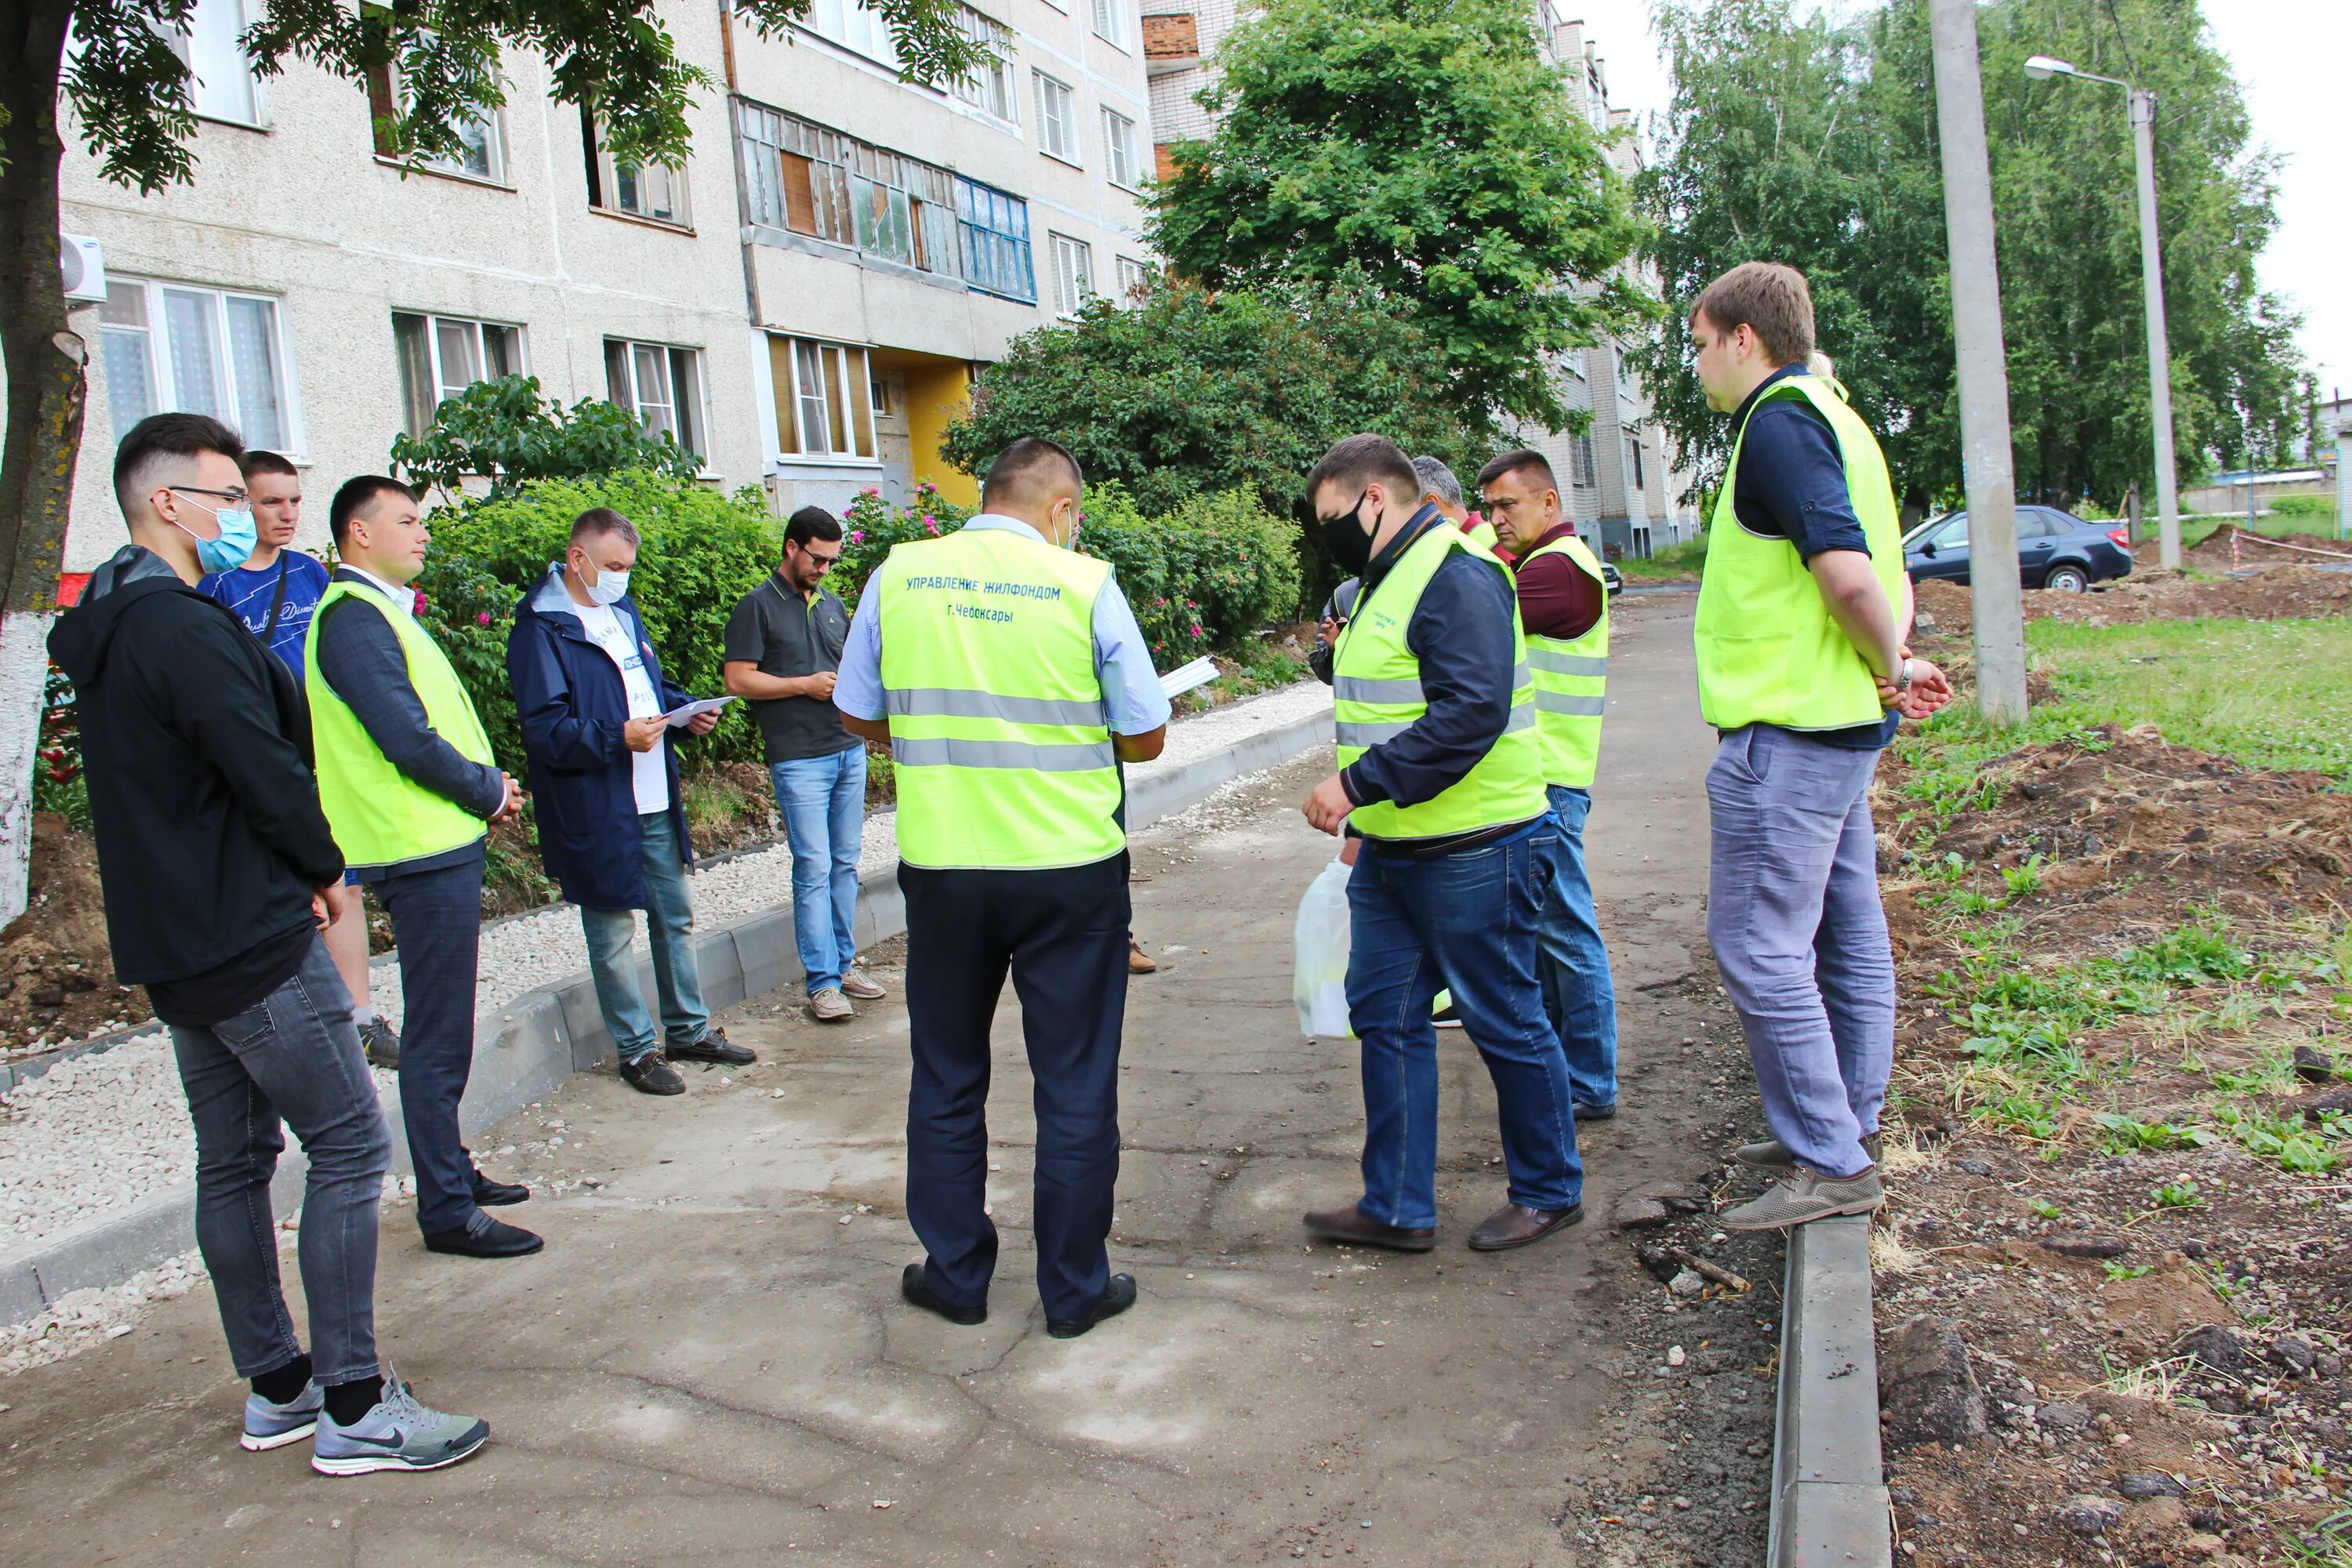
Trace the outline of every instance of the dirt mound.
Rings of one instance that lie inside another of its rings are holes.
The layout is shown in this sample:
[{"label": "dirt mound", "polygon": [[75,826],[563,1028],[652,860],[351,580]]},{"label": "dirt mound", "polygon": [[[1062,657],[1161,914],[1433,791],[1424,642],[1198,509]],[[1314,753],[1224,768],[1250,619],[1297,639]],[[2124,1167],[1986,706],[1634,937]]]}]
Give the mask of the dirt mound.
[{"label": "dirt mound", "polygon": [[91,836],[71,828],[62,816],[43,812],[35,816],[27,912],[0,931],[0,1056],[79,1039],[93,1032],[150,1016],[144,994],[119,985],[112,971]]},{"label": "dirt mound", "polygon": [[[2024,616],[2094,626],[2208,617],[2257,619],[2311,618],[2352,613],[2352,574],[2309,565],[2273,565],[2240,576],[2205,583],[2179,574],[2152,571],[2085,595],[2033,591],[2023,595]],[[1971,590],[1933,578],[1915,585],[1921,632],[1965,640],[1970,633]]]},{"label": "dirt mound", "polygon": [[[2242,531],[2232,524],[2222,524],[2205,538],[2182,552],[2182,567],[2209,574],[2218,574],[2228,572],[2240,563],[2232,557],[2232,539]],[[2156,523],[2152,519],[2144,524],[2147,535],[2131,548],[2135,572],[2160,571],[2160,542],[2156,536]]]}]

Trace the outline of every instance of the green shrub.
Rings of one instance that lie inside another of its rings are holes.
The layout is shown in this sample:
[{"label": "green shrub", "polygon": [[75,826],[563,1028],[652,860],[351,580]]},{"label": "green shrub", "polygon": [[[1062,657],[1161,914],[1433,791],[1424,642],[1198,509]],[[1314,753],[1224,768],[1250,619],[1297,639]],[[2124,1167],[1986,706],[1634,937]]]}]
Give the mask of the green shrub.
[{"label": "green shrub", "polygon": [[635,416],[605,399],[583,398],[568,410],[550,400],[542,404],[536,378],[514,374],[474,384],[436,405],[432,425],[421,437],[397,436],[389,453],[394,468],[411,483],[458,497],[465,476],[488,478],[497,497],[536,480],[639,471],[667,473],[682,480],[693,480],[700,463],[667,433],[653,435]]},{"label": "green shrub", "polygon": [[894,508],[873,488],[864,489],[845,513],[843,546],[839,561],[827,576],[826,585],[854,609],[866,581],[896,544],[950,533],[972,514],[971,510],[949,502],[928,481],[919,484],[910,501]]},{"label": "green shrub", "polygon": [[2335,496],[2323,494],[2290,494],[2274,497],[2269,504],[2269,510],[2276,516],[2297,518],[2334,518],[2336,511],[2336,501]]}]

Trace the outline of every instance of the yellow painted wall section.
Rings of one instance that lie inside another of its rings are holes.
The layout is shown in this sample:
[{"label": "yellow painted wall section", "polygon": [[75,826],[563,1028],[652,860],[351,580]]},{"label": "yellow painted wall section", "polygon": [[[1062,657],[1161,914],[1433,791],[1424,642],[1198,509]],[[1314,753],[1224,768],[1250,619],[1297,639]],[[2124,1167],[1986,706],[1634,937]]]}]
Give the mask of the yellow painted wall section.
[{"label": "yellow painted wall section", "polygon": [[971,380],[970,367],[960,361],[930,365],[906,365],[902,370],[912,454],[912,474],[917,481],[929,480],[948,501],[972,508],[981,504],[977,480],[950,467],[939,453],[949,425],[966,410]]}]

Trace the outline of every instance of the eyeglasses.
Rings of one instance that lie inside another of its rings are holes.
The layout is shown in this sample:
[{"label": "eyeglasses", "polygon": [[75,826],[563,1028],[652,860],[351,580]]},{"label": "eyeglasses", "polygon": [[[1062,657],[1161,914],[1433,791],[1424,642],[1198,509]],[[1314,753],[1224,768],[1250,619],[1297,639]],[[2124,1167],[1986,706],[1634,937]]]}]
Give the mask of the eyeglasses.
[{"label": "eyeglasses", "polygon": [[215,489],[183,485],[166,485],[163,489],[188,493],[206,495],[235,503],[242,504],[249,500],[249,492],[243,489]]}]

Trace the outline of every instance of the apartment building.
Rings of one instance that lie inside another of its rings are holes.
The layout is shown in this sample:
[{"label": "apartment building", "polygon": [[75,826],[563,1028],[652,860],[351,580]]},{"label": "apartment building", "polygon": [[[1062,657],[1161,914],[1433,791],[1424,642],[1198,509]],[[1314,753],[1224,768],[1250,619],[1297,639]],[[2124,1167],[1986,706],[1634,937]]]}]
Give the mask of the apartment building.
[{"label": "apartment building", "polygon": [[64,157],[62,230],[97,242],[104,288],[74,318],[97,352],[66,569],[89,571],[124,538],[107,480],[115,431],[161,408],[212,412],[303,466],[311,500],[303,544],[324,543],[326,496],[349,474],[383,469],[394,434],[424,427],[439,399],[490,375],[526,371],[557,401],[609,398],[694,451],[713,485],[763,487],[779,512],[929,480],[964,500],[975,488],[937,458],[938,437],[964,402],[972,372],[1018,335],[1139,274],[1149,96],[1133,0],[986,0],[964,20],[1002,45],[1004,62],[976,79],[937,90],[900,82],[879,16],[849,0],[819,0],[806,22],[762,37],[718,3],[659,5],[681,54],[723,84],[689,106],[693,152],[682,169],[616,165],[590,118],[553,100],[546,63],[523,52],[505,59],[507,104],[470,126],[463,158],[405,168],[376,147],[372,110],[402,90],[391,72],[360,86],[297,63],[266,84],[254,79],[236,43],[260,0],[198,0],[178,45],[194,73],[194,177],[150,197],[107,184],[75,138]]}]

